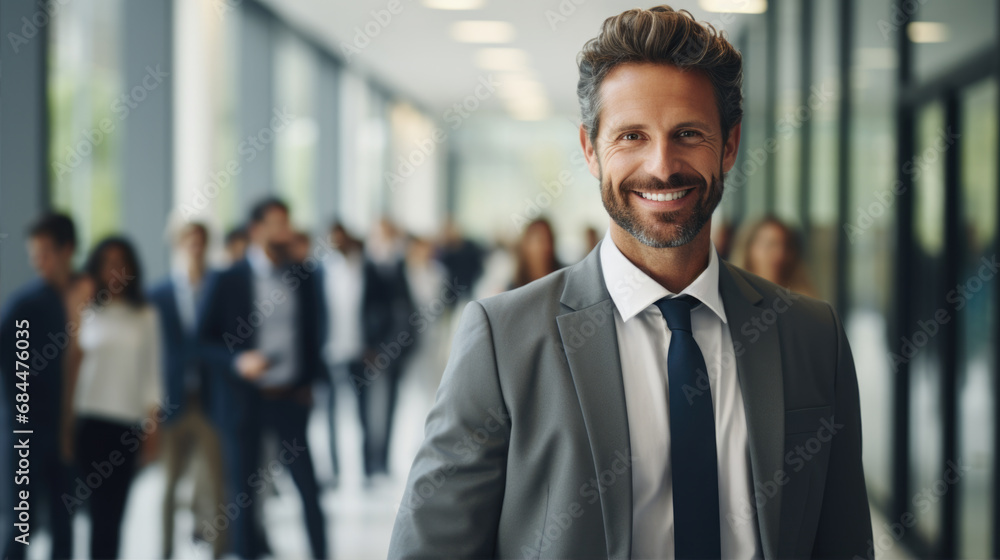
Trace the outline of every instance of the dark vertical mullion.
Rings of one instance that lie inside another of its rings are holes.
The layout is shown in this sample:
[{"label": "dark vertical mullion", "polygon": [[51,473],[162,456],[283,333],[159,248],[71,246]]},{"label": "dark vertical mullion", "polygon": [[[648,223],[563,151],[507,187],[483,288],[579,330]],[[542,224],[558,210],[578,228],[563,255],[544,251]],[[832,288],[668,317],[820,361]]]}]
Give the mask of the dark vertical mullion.
[{"label": "dark vertical mullion", "polygon": [[[778,36],[780,32],[779,1],[772,1],[769,5],[766,14],[766,55],[765,118],[765,145],[777,141],[776,132],[777,109],[778,53]],[[776,207],[776,153],[770,153],[765,163],[765,213],[774,214]]]},{"label": "dark vertical mullion", "polygon": [[[910,308],[913,302],[912,261],[914,183],[912,175],[903,172],[904,167],[914,154],[913,121],[915,112],[911,104],[897,100],[896,115],[896,134],[897,144],[896,169],[901,193],[898,197],[895,233],[895,254],[893,292],[893,315],[890,325],[892,344],[901,339],[904,330],[911,320]],[[893,379],[892,506],[891,518],[898,519],[908,511],[910,488],[909,458],[910,454],[909,429],[910,397],[910,378],[909,363],[903,362],[897,365]],[[898,60],[896,89],[898,100],[902,100],[911,80],[911,46],[904,28],[897,32],[897,52]]]},{"label": "dark vertical mullion", "polygon": [[[796,186],[799,190],[799,213],[801,226],[802,249],[808,251],[810,247],[811,219],[810,221],[811,182],[807,171],[811,169],[812,159],[812,135],[813,129],[812,122],[815,117],[815,112],[802,123],[800,140],[799,167],[796,179]],[[813,34],[813,0],[801,1],[801,14],[799,42],[800,46],[800,56],[799,75],[800,81],[799,104],[807,106],[810,98],[810,90],[813,80],[813,71],[815,67],[813,60],[814,39]]]},{"label": "dark vertical mullion", "polygon": [[[943,286],[955,286],[959,281],[959,273],[964,255],[961,239],[960,188],[961,183],[960,156],[962,149],[962,140],[959,136],[954,145],[945,152],[945,235],[943,273]],[[958,459],[957,438],[957,381],[958,359],[958,320],[951,320],[942,325],[941,393],[943,417],[943,454],[942,475],[949,464],[957,464]],[[942,497],[941,507],[942,525],[939,546],[940,557],[957,558],[956,522],[959,491],[951,490]],[[962,134],[959,121],[959,103],[956,91],[951,91],[945,99],[945,126],[958,136]],[[942,293],[941,308],[948,309]]]},{"label": "dark vertical mullion", "polygon": [[[849,213],[851,182],[851,132],[853,77],[852,68],[853,60],[852,56],[854,33],[853,19],[854,7],[853,0],[844,0],[839,4],[838,25],[838,78],[840,90],[837,131],[838,159],[837,172],[837,220],[846,219]],[[841,317],[846,316],[849,296],[848,287],[848,255],[849,239],[845,228],[838,228],[835,252],[835,304]]]}]

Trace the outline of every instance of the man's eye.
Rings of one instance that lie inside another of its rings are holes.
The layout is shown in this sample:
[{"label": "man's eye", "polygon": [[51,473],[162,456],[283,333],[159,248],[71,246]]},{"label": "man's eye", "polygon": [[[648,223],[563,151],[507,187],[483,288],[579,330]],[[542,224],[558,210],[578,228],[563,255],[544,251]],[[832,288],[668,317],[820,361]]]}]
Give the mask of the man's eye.
[{"label": "man's eye", "polygon": [[627,133],[622,136],[623,141],[624,140],[638,140],[641,136],[637,133]]},{"label": "man's eye", "polygon": [[692,130],[690,130],[680,131],[679,136],[683,138],[694,138],[700,136],[700,133],[696,131]]}]

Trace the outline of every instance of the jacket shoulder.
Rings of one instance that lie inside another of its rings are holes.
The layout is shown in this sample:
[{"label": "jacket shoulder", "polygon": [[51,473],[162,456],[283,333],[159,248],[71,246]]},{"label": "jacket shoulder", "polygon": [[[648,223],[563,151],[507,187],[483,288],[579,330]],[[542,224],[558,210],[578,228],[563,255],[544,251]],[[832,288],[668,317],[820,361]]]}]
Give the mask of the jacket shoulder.
[{"label": "jacket shoulder", "polygon": [[207,284],[212,286],[221,287],[228,287],[239,281],[243,277],[249,275],[249,265],[244,261],[239,261],[229,266],[209,273],[206,278]]},{"label": "jacket shoulder", "polygon": [[162,279],[151,286],[147,292],[149,298],[154,301],[161,300],[167,296],[173,288],[173,282],[168,278]]},{"label": "jacket shoulder", "polygon": [[792,291],[734,265],[729,264],[728,268],[731,273],[740,277],[765,299],[758,305],[763,309],[774,309],[778,314],[778,320],[792,326],[801,325],[814,329],[818,326],[833,328],[838,326],[840,321],[833,306],[827,301]]},{"label": "jacket shoulder", "polygon": [[556,317],[561,311],[560,299],[565,286],[568,268],[563,268],[524,286],[476,301],[481,305],[492,320],[508,321],[518,317],[532,317],[536,320],[546,316]]}]

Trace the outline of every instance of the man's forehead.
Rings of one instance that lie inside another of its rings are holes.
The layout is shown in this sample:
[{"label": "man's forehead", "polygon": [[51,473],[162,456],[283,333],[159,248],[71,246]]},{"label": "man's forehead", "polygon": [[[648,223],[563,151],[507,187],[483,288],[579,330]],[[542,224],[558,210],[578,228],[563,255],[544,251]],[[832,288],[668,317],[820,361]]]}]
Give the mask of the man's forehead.
[{"label": "man's forehead", "polygon": [[610,72],[601,85],[601,120],[608,126],[627,126],[629,122],[642,123],[651,126],[658,123],[668,123],[674,126],[683,123],[706,125],[713,128],[719,125],[719,118],[712,84],[705,74],[699,71],[682,70],[672,66],[660,64],[640,64],[631,63],[621,65]]}]

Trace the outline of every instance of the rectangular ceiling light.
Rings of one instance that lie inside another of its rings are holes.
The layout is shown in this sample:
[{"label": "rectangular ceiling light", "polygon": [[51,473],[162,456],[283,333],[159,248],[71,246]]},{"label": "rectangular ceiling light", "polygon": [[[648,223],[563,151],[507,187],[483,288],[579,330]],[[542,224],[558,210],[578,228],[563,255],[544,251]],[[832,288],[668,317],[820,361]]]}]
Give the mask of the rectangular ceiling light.
[{"label": "rectangular ceiling light", "polygon": [[945,24],[937,22],[922,22],[914,21],[907,24],[907,35],[911,42],[918,43],[941,43],[948,41],[948,28]]},{"label": "rectangular ceiling light", "polygon": [[514,26],[507,22],[501,21],[459,21],[451,24],[451,37],[458,42],[473,43],[507,43],[513,40],[516,34]]},{"label": "rectangular ceiling light", "polygon": [[761,14],[767,11],[767,0],[699,0],[699,7],[707,12],[724,13]]},{"label": "rectangular ceiling light", "polygon": [[447,10],[469,10],[480,9],[485,6],[485,0],[422,0],[422,5],[430,9]]}]

